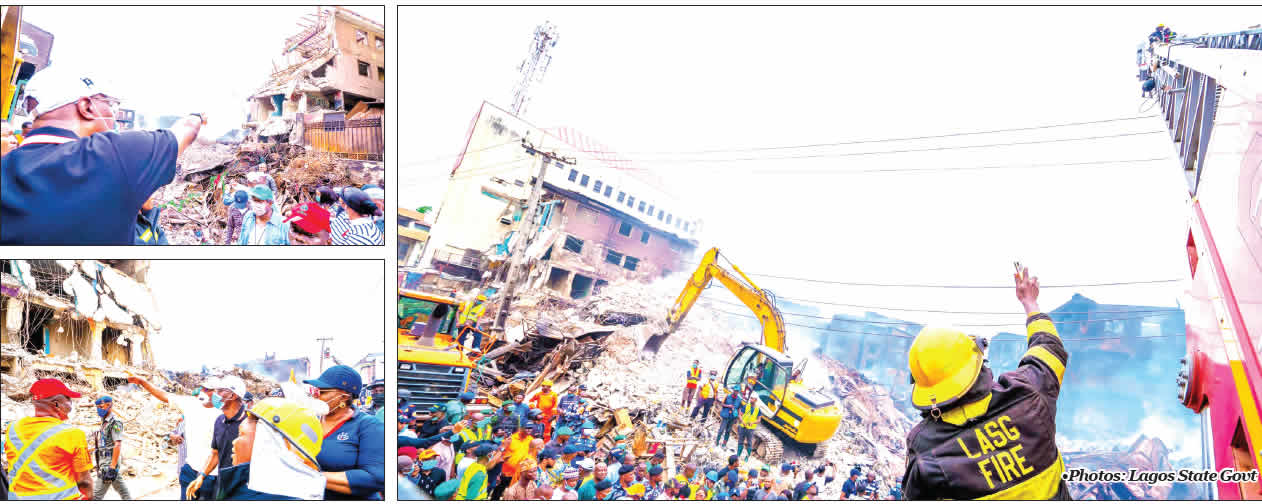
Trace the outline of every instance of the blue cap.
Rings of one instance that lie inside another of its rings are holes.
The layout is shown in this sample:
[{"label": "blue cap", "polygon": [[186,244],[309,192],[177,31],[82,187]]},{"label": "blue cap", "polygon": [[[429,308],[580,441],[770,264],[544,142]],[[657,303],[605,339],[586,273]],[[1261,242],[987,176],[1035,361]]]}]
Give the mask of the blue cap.
[{"label": "blue cap", "polygon": [[648,469],[648,474],[652,476],[660,474],[664,471],[663,467],[659,465],[654,465]]},{"label": "blue cap", "polygon": [[475,394],[471,392],[465,392],[459,395],[459,399],[464,402],[468,402],[473,400],[475,398]]},{"label": "blue cap", "polygon": [[792,469],[792,465],[788,463],[782,463],[781,470],[784,471],[789,471]]},{"label": "blue cap", "polygon": [[754,478],[758,476],[758,471],[754,469],[750,469],[748,473],[748,477],[750,478]]},{"label": "blue cap", "polygon": [[235,192],[233,197],[234,207],[243,210],[247,207],[249,197],[245,190],[239,190]]},{"label": "blue cap", "polygon": [[635,470],[634,466],[625,464],[620,466],[618,471],[620,475],[626,474],[631,472]]},{"label": "blue cap", "polygon": [[246,401],[251,401],[255,400],[255,396],[250,392],[247,391],[243,398]]},{"label": "blue cap", "polygon": [[607,479],[603,479],[595,483],[595,489],[598,491],[602,491],[610,488],[613,486],[612,482]]},{"label": "blue cap", "polygon": [[249,192],[249,196],[262,200],[269,201],[273,201],[273,194],[270,188],[266,185],[257,185],[250,188]]},{"label": "blue cap", "polygon": [[104,403],[112,403],[112,400],[113,401],[111,397],[107,395],[99,397],[94,403],[97,405],[100,405]]},{"label": "blue cap", "polygon": [[483,444],[474,449],[474,456],[479,457],[483,457],[488,455],[492,453],[495,449],[492,445],[488,444]]},{"label": "blue cap", "polygon": [[357,395],[362,385],[361,377],[355,370],[348,366],[342,365],[336,365],[325,370],[318,378],[305,380],[302,382],[323,389],[335,389],[347,392],[348,394]]},{"label": "blue cap", "polygon": [[850,473],[851,476],[857,476],[861,474],[861,470],[860,469],[856,467],[851,470]]},{"label": "blue cap", "polygon": [[708,479],[713,482],[717,482],[719,479],[717,471],[710,470],[706,475],[707,479]]},{"label": "blue cap", "polygon": [[384,386],[385,382],[384,379],[376,379],[372,382],[371,386],[375,387],[376,386]]}]

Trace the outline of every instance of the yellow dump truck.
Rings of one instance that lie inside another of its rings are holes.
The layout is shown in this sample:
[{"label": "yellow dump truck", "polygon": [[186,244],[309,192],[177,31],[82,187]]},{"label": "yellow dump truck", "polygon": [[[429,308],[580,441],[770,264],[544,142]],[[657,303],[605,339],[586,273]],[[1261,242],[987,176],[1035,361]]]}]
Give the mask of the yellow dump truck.
[{"label": "yellow dump truck", "polygon": [[[458,312],[458,302],[450,297],[400,288],[398,295],[397,345],[398,353],[397,383],[400,398],[425,408],[455,399],[464,391],[477,393],[475,362],[469,358],[455,340]],[[473,404],[485,404],[485,398],[478,396]]]}]

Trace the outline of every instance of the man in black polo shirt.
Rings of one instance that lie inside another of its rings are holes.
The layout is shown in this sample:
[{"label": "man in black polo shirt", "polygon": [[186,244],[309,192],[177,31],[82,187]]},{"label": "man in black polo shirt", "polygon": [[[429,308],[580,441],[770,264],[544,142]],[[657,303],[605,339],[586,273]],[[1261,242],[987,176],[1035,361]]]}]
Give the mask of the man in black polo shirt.
[{"label": "man in black polo shirt", "polygon": [[[244,397],[247,392],[243,381],[237,376],[227,376],[213,384],[212,401],[223,413],[215,421],[211,446],[211,453],[202,472],[187,488],[187,499],[196,501],[198,492],[202,485],[204,476],[219,467],[221,475],[222,470],[232,466],[232,443],[237,438],[239,426],[245,418]],[[212,490],[209,495],[216,495]],[[201,495],[207,495],[206,491]]]},{"label": "man in black polo shirt", "polygon": [[135,225],[142,206],[156,190],[174,180],[178,156],[195,140],[205,120],[201,115],[188,116],[166,130],[114,132],[120,101],[105,92],[90,79],[40,74],[41,98],[49,106],[41,109],[19,147],[0,159],[0,245],[132,245],[135,238]]}]

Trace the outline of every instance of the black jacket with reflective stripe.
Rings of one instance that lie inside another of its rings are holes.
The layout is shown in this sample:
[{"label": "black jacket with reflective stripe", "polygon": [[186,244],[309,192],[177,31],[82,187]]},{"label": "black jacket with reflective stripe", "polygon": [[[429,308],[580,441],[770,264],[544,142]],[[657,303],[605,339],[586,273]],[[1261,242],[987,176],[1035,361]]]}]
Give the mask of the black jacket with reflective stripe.
[{"label": "black jacket with reflective stripe", "polygon": [[954,408],[943,413],[940,420],[928,415],[908,434],[908,451],[903,498],[909,500],[946,499],[982,499],[1027,500],[1069,499],[1068,490],[1063,480],[1064,465],[1055,442],[1056,427],[1055,422],[1056,406],[1068,354],[1048,316],[1040,312],[1027,318],[1028,348],[1017,369],[1003,374],[993,383],[989,368],[984,368],[975,385]]}]

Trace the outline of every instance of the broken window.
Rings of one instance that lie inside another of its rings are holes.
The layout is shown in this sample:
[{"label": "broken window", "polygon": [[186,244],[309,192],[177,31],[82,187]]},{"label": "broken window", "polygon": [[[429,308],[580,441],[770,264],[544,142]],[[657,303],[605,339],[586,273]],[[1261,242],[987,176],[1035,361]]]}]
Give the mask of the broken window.
[{"label": "broken window", "polygon": [[370,64],[366,62],[362,61],[358,61],[358,71],[359,75],[365,77],[369,76]]},{"label": "broken window", "polygon": [[362,30],[355,30],[355,39],[357,44],[367,45],[367,33]]},{"label": "broken window", "polygon": [[623,255],[617,252],[612,250],[608,250],[605,257],[605,262],[616,265],[621,265],[623,257]]},{"label": "broken window", "polygon": [[602,181],[598,180],[596,180],[592,187],[594,192],[598,194],[601,192],[602,186]]},{"label": "broken window", "polygon": [[[659,210],[657,214],[657,220],[662,221],[664,217],[664,211],[660,210]],[[650,210],[650,216],[652,212]]]},{"label": "broken window", "polygon": [[632,232],[632,227],[630,223],[623,221],[620,225],[618,233],[624,236],[630,237]]},{"label": "broken window", "polygon": [[635,271],[638,265],[638,259],[630,256],[626,256],[623,266],[626,270]]},{"label": "broken window", "polygon": [[580,182],[580,186],[585,187],[587,187],[589,180],[589,176],[587,175],[582,175]]},{"label": "broken window", "polygon": [[572,182],[574,181],[578,178],[578,174],[577,170],[572,169],[568,177],[568,181]]},{"label": "broken window", "polygon": [[385,80],[385,71],[384,67],[380,66],[377,67],[378,73],[377,71],[378,79],[379,81],[384,82]]},{"label": "broken window", "polygon": [[374,37],[375,41],[375,48],[379,50],[384,50],[384,39],[380,37]]},{"label": "broken window", "polygon": [[584,241],[576,238],[571,235],[567,235],[565,240],[564,249],[577,253],[581,253]]},{"label": "broken window", "polygon": [[619,192],[618,196],[616,201],[619,203],[623,203],[626,195],[625,192]]},{"label": "broken window", "polygon": [[647,244],[649,240],[650,233],[646,230],[641,232],[642,233],[640,241],[645,244]]},{"label": "broken window", "polygon": [[606,197],[610,197],[612,192],[612,186],[610,186],[606,185],[604,193],[605,198]]},{"label": "broken window", "polygon": [[638,207],[638,211],[642,213],[645,211],[646,203],[643,201],[641,201]]},{"label": "broken window", "polygon": [[627,203],[628,208],[633,208],[635,203],[635,199],[634,196],[628,196]]}]

